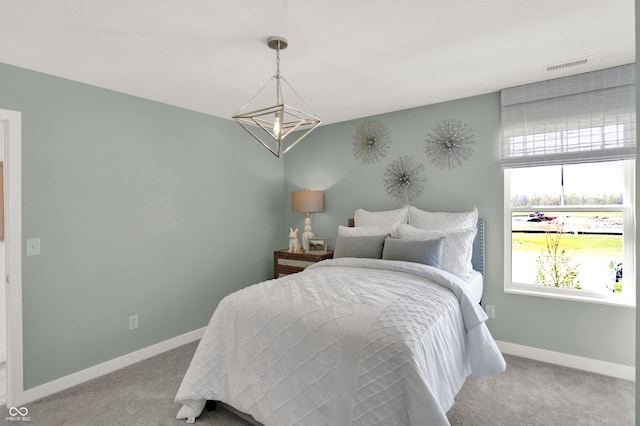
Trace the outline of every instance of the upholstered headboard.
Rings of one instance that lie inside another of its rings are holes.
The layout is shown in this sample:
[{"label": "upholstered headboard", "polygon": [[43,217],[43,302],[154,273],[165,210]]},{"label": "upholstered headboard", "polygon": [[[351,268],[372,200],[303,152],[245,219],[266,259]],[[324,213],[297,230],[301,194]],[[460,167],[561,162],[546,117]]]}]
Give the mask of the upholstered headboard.
[{"label": "upholstered headboard", "polygon": [[478,219],[477,226],[477,233],[475,237],[473,245],[472,260],[473,269],[482,273],[484,277],[485,272],[484,267],[485,269],[485,226],[484,219]]},{"label": "upholstered headboard", "polygon": [[[478,271],[484,275],[485,261],[485,226],[484,219],[479,218],[477,222],[477,233],[474,240],[473,244],[472,261],[472,265],[474,270]],[[349,217],[348,222],[348,227],[354,227],[354,219]]]}]

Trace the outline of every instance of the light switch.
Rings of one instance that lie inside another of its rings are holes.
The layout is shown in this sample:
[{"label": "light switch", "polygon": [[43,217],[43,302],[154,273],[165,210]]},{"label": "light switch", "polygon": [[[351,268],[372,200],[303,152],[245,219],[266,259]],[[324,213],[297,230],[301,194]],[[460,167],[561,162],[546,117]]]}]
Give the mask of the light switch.
[{"label": "light switch", "polygon": [[40,255],[40,239],[27,239],[26,242],[26,256],[31,256]]}]

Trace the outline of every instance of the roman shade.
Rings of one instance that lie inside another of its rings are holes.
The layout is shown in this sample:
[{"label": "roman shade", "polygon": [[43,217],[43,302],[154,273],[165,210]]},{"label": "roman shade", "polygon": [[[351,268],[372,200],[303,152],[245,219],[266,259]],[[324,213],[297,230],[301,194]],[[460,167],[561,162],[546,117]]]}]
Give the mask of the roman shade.
[{"label": "roman shade", "polygon": [[509,168],[634,159],[636,155],[635,106],[635,64],[621,66],[504,89],[501,92],[502,142],[502,168]]}]

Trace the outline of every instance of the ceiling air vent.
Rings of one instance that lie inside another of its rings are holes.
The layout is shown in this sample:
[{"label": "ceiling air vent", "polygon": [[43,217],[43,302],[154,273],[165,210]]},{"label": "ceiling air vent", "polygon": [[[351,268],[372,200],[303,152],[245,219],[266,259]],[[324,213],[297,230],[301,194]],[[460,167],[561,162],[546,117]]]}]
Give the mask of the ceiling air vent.
[{"label": "ceiling air vent", "polygon": [[547,72],[561,70],[567,68],[576,66],[586,64],[588,60],[588,58],[580,58],[582,59],[577,59],[562,63],[546,66],[545,69]]}]

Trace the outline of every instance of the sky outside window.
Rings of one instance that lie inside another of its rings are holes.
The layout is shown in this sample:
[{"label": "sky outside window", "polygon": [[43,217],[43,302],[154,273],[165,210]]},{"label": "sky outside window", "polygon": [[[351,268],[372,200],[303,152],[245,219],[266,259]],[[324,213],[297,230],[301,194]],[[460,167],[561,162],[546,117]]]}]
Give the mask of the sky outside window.
[{"label": "sky outside window", "polygon": [[[624,170],[622,161],[581,164],[564,165],[564,195],[572,194],[583,195],[621,194],[624,187]],[[562,189],[561,166],[548,166],[512,169],[510,175],[511,197],[518,195],[546,194],[560,196]]]}]

